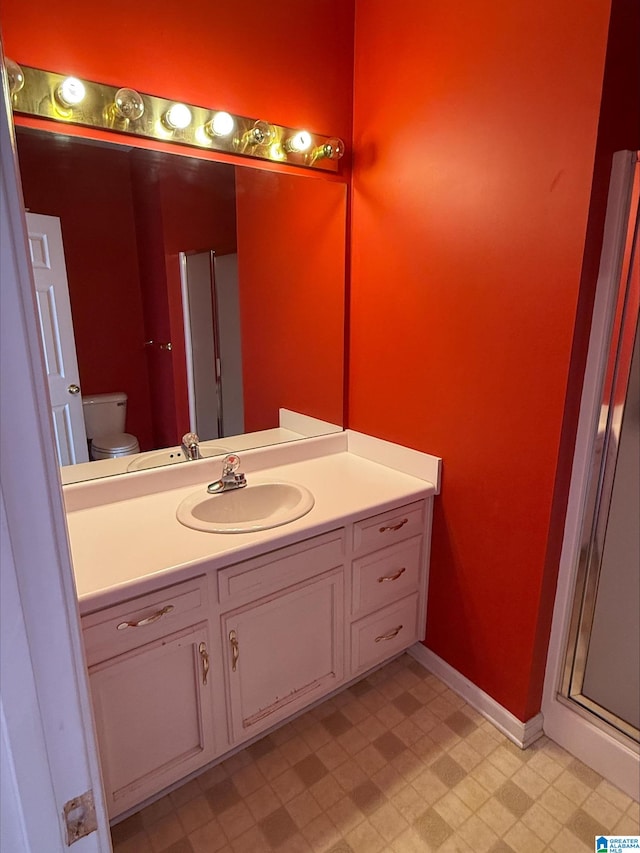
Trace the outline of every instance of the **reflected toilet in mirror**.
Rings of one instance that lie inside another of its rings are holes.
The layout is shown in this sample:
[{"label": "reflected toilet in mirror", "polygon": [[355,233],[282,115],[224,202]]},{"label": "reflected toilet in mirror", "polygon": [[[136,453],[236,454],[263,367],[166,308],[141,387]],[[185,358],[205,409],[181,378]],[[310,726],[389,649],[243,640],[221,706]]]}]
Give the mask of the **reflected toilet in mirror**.
[{"label": "reflected toilet in mirror", "polygon": [[125,432],[127,405],[127,395],[121,392],[82,397],[82,405],[90,460],[110,459],[136,454],[140,452],[139,442],[135,436]]}]

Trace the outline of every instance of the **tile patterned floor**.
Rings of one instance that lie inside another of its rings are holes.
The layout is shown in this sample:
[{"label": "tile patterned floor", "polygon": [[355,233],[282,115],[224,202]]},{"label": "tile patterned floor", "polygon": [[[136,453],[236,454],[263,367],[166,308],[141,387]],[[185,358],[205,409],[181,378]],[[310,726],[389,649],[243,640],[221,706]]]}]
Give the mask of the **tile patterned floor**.
[{"label": "tile patterned floor", "polygon": [[518,749],[467,704],[407,654],[112,828],[114,853],[402,853],[466,851],[501,853],[536,853],[547,850],[568,853],[593,851],[595,834],[639,834],[639,805],[545,737],[524,752]]}]

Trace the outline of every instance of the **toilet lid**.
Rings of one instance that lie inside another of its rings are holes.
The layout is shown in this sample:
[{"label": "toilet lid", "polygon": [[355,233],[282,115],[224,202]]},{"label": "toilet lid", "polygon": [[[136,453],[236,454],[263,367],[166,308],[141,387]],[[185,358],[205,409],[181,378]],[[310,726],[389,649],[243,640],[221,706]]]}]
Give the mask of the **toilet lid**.
[{"label": "toilet lid", "polygon": [[135,448],[138,444],[136,437],[127,433],[114,433],[102,435],[92,439],[92,445],[96,450],[108,452],[121,453]]}]

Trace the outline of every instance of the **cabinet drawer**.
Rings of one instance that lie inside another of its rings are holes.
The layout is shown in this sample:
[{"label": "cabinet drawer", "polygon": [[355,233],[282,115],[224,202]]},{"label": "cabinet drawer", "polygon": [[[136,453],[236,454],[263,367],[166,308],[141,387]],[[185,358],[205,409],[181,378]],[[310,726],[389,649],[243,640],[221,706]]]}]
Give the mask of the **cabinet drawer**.
[{"label": "cabinet drawer", "polygon": [[207,584],[204,575],[191,580],[126,601],[120,604],[82,617],[82,629],[88,666],[103,661],[148,643],[182,628],[207,618]]},{"label": "cabinet drawer", "polygon": [[404,599],[352,624],[351,631],[351,651],[352,673],[369,668],[391,657],[411,645],[419,638],[418,615],[418,592]]},{"label": "cabinet drawer", "polygon": [[366,553],[425,532],[425,501],[419,501],[414,503],[383,513],[355,523],[353,527],[353,547],[355,552]]},{"label": "cabinet drawer", "polygon": [[337,567],[343,563],[345,550],[344,531],[340,529],[289,547],[277,550],[257,558],[245,561],[218,572],[218,590],[220,603],[238,603],[264,596]]},{"label": "cabinet drawer", "polygon": [[355,560],[353,564],[352,589],[352,615],[358,615],[368,613],[409,594],[419,589],[423,537],[418,536]]}]

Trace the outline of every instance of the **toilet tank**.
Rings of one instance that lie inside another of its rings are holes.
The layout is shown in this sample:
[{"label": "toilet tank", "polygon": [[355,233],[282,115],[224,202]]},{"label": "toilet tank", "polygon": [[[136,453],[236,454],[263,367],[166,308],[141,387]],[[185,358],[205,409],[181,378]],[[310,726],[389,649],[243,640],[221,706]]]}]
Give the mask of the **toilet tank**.
[{"label": "toilet tank", "polygon": [[86,431],[88,439],[111,433],[123,433],[125,429],[127,396],[124,392],[114,392],[83,397],[82,404]]}]

